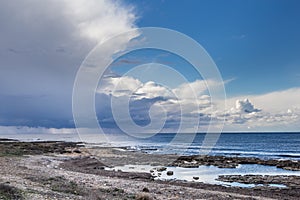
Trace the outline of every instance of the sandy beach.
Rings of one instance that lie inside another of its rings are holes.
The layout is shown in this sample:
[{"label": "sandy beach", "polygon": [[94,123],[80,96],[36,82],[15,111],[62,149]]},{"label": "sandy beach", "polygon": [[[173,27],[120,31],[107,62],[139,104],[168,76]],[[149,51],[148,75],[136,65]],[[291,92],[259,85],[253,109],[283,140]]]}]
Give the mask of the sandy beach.
[{"label": "sandy beach", "polygon": [[[136,165],[163,166],[163,168],[157,169],[158,173],[163,173],[167,166],[178,166],[190,168],[206,165],[211,165],[221,168],[234,168],[243,163],[268,165],[295,171],[299,170],[300,163],[296,161],[279,161],[273,160],[265,161],[253,158],[232,158],[208,156],[190,156],[180,157],[176,155],[153,155],[135,151],[130,151],[120,148],[88,148],[79,143],[55,142],[29,142],[7,141],[2,140],[0,144],[1,155],[0,160],[1,169],[0,176],[0,199],[260,199],[298,199],[300,190],[300,176],[240,176],[236,175],[219,177],[220,180],[229,182],[252,183],[260,184],[259,186],[247,188],[239,187],[232,187],[210,184],[194,181],[168,180],[159,180],[150,172],[128,172],[112,169],[117,166],[128,165]],[[286,184],[285,188],[275,187],[268,187],[267,184]]]}]

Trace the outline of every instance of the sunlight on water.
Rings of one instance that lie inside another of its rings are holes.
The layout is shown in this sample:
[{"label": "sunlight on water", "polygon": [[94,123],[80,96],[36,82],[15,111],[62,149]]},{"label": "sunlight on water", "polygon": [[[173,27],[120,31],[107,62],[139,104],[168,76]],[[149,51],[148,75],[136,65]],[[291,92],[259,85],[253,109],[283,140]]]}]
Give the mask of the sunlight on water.
[{"label": "sunlight on water", "polygon": [[[236,168],[220,168],[213,166],[200,166],[197,168],[168,167],[163,171],[159,170],[162,166],[138,165],[133,165],[117,166],[113,168],[105,168],[108,170],[120,170],[126,172],[151,172],[151,174],[157,178],[154,179],[161,180],[178,180],[198,182],[228,186],[247,187],[263,186],[258,184],[247,184],[234,182],[230,183],[228,182],[218,181],[217,178],[221,175],[269,175],[293,175],[300,176],[300,171],[291,171],[278,168],[273,166],[269,166],[254,164],[244,164],[239,166]],[[270,184],[267,186],[274,187],[279,187],[283,188],[287,186],[281,184]],[[173,175],[167,175],[169,171],[173,171]]]}]

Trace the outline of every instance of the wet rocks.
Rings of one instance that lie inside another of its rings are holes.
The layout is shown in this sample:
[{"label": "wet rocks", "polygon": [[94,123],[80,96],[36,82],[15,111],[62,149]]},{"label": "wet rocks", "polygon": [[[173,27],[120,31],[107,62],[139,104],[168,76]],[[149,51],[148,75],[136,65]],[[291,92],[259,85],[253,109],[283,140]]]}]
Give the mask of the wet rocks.
[{"label": "wet rocks", "polygon": [[165,167],[159,167],[156,169],[159,173],[160,172],[167,170],[167,168]]},{"label": "wet rocks", "polygon": [[269,187],[271,183],[272,184],[277,184],[284,185],[290,188],[300,188],[300,177],[298,176],[277,175],[276,175],[220,175],[217,180],[227,182],[235,182],[249,184],[262,184],[262,186],[267,187],[265,186]]},{"label": "wet rocks", "polygon": [[171,165],[175,166],[189,168],[195,168],[201,165],[208,165],[206,166],[212,165],[217,166],[221,168],[233,168],[237,167],[238,163],[233,161],[231,158],[226,159],[228,158],[221,156],[184,156],[180,157]]},{"label": "wet rocks", "polygon": [[98,170],[96,169],[101,170],[105,170],[105,167],[103,166],[96,166],[92,169]]},{"label": "wet rocks", "polygon": [[78,149],[74,149],[73,152],[75,153],[79,153],[77,154],[83,153]]},{"label": "wet rocks", "polygon": [[84,173],[100,175],[114,177],[130,179],[149,180],[150,180],[154,177],[149,173],[137,172],[124,172],[120,170],[105,170],[106,166],[108,169],[109,167],[94,157],[88,156],[85,157],[78,157],[71,159],[66,160],[59,165],[59,167],[64,168],[62,169],[69,170]]},{"label": "wet rocks", "polygon": [[170,176],[171,176],[175,173],[172,171],[167,171],[167,175]]},{"label": "wet rocks", "polygon": [[236,157],[214,156],[209,156],[194,155],[190,156],[182,156],[172,163],[172,166],[182,167],[189,168],[196,168],[201,165],[205,165],[209,166],[211,165],[216,166],[220,168],[235,168],[240,164],[258,164],[265,165],[274,166],[288,170],[300,170],[300,161],[294,160],[263,160],[258,158],[248,157]]}]

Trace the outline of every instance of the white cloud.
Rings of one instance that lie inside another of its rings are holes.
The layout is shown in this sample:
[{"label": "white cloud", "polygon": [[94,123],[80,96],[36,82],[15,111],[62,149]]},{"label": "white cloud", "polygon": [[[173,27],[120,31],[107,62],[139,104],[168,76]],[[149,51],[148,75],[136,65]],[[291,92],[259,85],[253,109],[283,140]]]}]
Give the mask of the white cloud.
[{"label": "white cloud", "polygon": [[69,17],[79,30],[82,35],[89,38],[97,40],[99,43],[117,34],[122,32],[127,31],[135,27],[134,23],[136,19],[136,15],[134,15],[134,8],[131,6],[126,6],[118,1],[100,0],[91,0],[87,1],[83,0],[77,0],[73,1],[65,0],[65,14]]},{"label": "white cloud", "polygon": [[[72,92],[74,80],[79,66],[87,55],[98,43],[122,32],[132,30],[135,26],[136,15],[133,7],[119,1],[99,0],[64,0],[60,1],[54,0],[37,1],[33,0],[25,1],[0,1],[0,23],[1,31],[0,44],[0,113],[2,117],[0,125],[33,126],[39,126],[70,127],[72,119]],[[117,51],[122,50],[131,38],[118,38],[113,45],[105,46],[108,57]]]},{"label": "white cloud", "polygon": [[[227,100],[228,109],[227,116],[227,121],[225,129],[231,131],[229,130],[244,131],[246,130],[251,131],[295,131],[299,130],[300,126],[300,103],[298,100],[300,97],[300,88],[293,88],[282,91],[278,91],[260,95],[244,96],[237,97],[233,98]],[[234,107],[234,102],[236,102],[236,106]],[[259,110],[255,108],[257,106]],[[249,98],[250,100],[246,99]],[[244,99],[246,100],[239,100]]]},{"label": "white cloud", "polygon": [[139,88],[143,86],[143,83],[139,81],[139,80],[132,77],[126,76],[122,76],[124,77],[107,77],[101,80],[100,84],[98,84],[102,87],[98,87],[97,91],[98,93],[102,93],[108,95],[113,95],[117,97],[127,95],[131,95]]},{"label": "white cloud", "polygon": [[300,108],[300,88],[293,88],[289,89],[280,91],[276,91],[264,94],[258,95],[240,96],[228,99],[227,100],[227,105],[231,106],[237,99],[246,99],[246,98],[250,99],[252,103],[263,110],[263,111],[273,113],[284,112],[288,110],[289,109],[293,110],[294,109]]},{"label": "white cloud", "polygon": [[190,98],[194,99],[194,97],[199,97],[205,94],[207,94],[207,85],[211,86],[209,87],[214,87],[218,86],[223,83],[219,83],[213,80],[196,80],[196,81],[189,83],[185,83],[174,89],[173,88],[173,92],[181,98],[188,99],[186,98]]},{"label": "white cloud", "polygon": [[[222,117],[226,116],[225,127],[224,131],[251,131],[294,130],[299,128],[300,116],[300,109],[298,109],[295,99],[299,94],[300,90],[294,89],[266,94],[246,97],[242,96],[230,99],[228,99],[226,112],[224,113],[219,110],[213,111],[212,106],[218,107],[218,105],[212,105],[211,100],[204,82],[200,80],[187,84],[180,85],[170,91],[165,87],[152,82],[142,83],[136,79],[129,77],[119,77],[107,82],[114,82],[108,87],[112,88],[119,82],[116,80],[122,80],[124,85],[124,90],[119,90],[115,95],[124,94],[124,91],[129,91],[125,95],[133,95],[132,98],[134,107],[133,114],[137,116],[135,119],[142,119],[147,118],[148,114],[149,105],[162,106],[164,110],[156,108],[156,112],[167,112],[169,121],[170,119],[173,125],[178,125],[183,115],[188,124],[188,119],[193,120],[200,116],[200,130],[207,126],[211,119],[214,126],[219,126],[222,121]],[[197,100],[190,98],[196,95]],[[283,97],[281,95],[290,97],[291,98]],[[259,102],[259,107],[255,102]],[[218,85],[217,82],[212,84]],[[193,93],[193,90],[198,92]],[[275,108],[272,106],[278,106]],[[147,103],[152,102],[152,104]]]},{"label": "white cloud", "polygon": [[[142,84],[139,80],[127,76],[122,77],[107,77],[101,80],[101,82],[97,91],[100,94],[105,94],[106,96],[113,95],[114,97],[121,98],[126,95],[131,97],[131,116],[134,120],[141,121],[145,121],[149,120],[149,110],[151,106],[151,117],[160,116],[164,113],[167,113],[166,129],[170,131],[170,128],[177,129],[181,120],[185,120],[185,131],[194,129],[195,124],[195,120],[198,122],[200,115],[202,118],[201,123],[208,124],[210,117],[205,113],[209,113],[211,106],[211,101],[210,96],[205,94],[207,91],[205,83],[206,82],[197,80],[194,82],[183,84],[172,90],[164,86],[151,81]],[[111,105],[102,101],[106,98],[103,97],[99,104],[109,106]],[[101,114],[105,114],[105,110],[109,110],[112,108],[106,107],[106,109],[101,109]],[[108,116],[103,118],[103,120],[108,119],[113,119],[109,112]],[[105,100],[111,101],[109,98]],[[196,93],[192,90],[198,91]],[[123,105],[116,105],[123,107]],[[122,110],[117,108],[116,110]],[[151,131],[150,129],[145,131]]]},{"label": "white cloud", "polygon": [[76,133],[76,129],[72,128],[59,128],[61,129],[53,128],[37,127],[19,126],[0,126],[0,133],[1,135],[6,134],[4,135],[17,134],[74,134]]},{"label": "white cloud", "polygon": [[144,98],[151,99],[159,97],[161,97],[165,99],[172,99],[174,98],[174,94],[172,94],[172,92],[165,87],[155,83],[151,81],[150,81],[148,82],[147,82],[134,93],[136,95],[135,99],[140,99]]},{"label": "white cloud", "polygon": [[[72,89],[76,71],[87,54],[98,42],[102,42],[118,33],[131,30],[135,27],[136,16],[133,7],[123,4],[118,1],[100,0],[72,0],[55,1],[51,0],[39,1],[27,0],[29,1],[0,1],[0,20],[1,34],[0,41],[1,45],[0,50],[0,108],[1,124],[20,125],[25,127],[19,128],[11,128],[0,127],[3,132],[28,132],[37,131],[51,133],[68,132],[70,129],[48,129],[44,128],[32,129],[23,125],[39,126],[50,123],[62,127],[67,124],[57,124],[57,122],[63,122],[72,120],[71,103]],[[205,81],[199,80],[181,85],[171,90],[164,86],[151,82],[143,83],[139,80],[131,77],[111,77],[101,83],[102,87],[98,89],[98,93],[105,95],[107,101],[110,94],[119,97],[133,94],[133,100],[135,104],[136,118],[145,119],[145,115],[139,115],[142,109],[148,109],[150,105],[161,106],[165,109],[155,109],[156,112],[167,111],[173,124],[178,124],[181,114],[193,119],[197,116],[201,116],[201,123],[206,124],[211,118],[217,122],[225,114],[219,111],[212,113],[211,105],[211,100],[206,87],[207,81],[212,86],[222,84],[209,80]],[[227,100],[226,127],[229,130],[263,130],[286,127],[292,129],[299,130],[300,102],[300,87],[260,95],[240,96]],[[132,37],[115,40],[113,45],[106,46],[109,55],[123,49]],[[120,84],[117,91],[112,91],[120,81],[126,84]],[[180,106],[185,107],[180,114]],[[112,119],[108,115],[105,119]],[[110,105],[104,102],[105,107]],[[239,100],[248,98],[250,100]]]},{"label": "white cloud", "polygon": [[254,108],[254,105],[248,100],[250,99],[245,98],[247,99],[242,100],[238,100],[236,101],[236,105],[235,109],[240,112],[244,112],[249,113],[256,112],[260,111],[258,109]]}]

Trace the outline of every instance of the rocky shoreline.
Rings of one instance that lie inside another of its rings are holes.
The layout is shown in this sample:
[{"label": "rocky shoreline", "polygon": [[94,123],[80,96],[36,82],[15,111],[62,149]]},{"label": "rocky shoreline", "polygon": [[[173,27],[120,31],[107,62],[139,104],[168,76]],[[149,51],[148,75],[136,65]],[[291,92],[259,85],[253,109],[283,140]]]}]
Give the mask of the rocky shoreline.
[{"label": "rocky shoreline", "polygon": [[236,157],[214,156],[209,156],[193,155],[191,156],[182,156],[172,163],[172,166],[185,167],[197,167],[201,165],[211,165],[216,166],[220,168],[236,168],[238,165],[243,164],[255,164],[272,166],[276,166],[276,167],[288,170],[300,171],[300,160],[272,160],[274,159],[267,160],[263,160],[258,158],[248,157]]},{"label": "rocky shoreline", "polygon": [[185,156],[179,157],[176,155],[152,155],[140,152],[132,152],[117,148],[86,148],[80,143],[72,143],[55,141],[49,142],[24,142],[0,140],[0,199],[298,199],[300,191],[300,184],[299,177],[295,176],[241,176],[237,175],[219,176],[220,180],[228,182],[271,184],[283,184],[287,186],[286,188],[273,187],[257,187],[251,188],[229,187],[207,184],[199,182],[190,182],[174,180],[167,181],[157,180],[153,180],[151,173],[128,172],[109,170],[104,169],[108,167],[119,166],[129,164],[143,164],[155,166],[169,166],[196,167],[200,165],[212,165],[220,167],[235,167],[241,164],[266,164],[292,170],[299,170],[299,163],[292,161],[266,161],[253,158],[233,158],[213,156]]},{"label": "rocky shoreline", "polygon": [[228,182],[234,182],[250,184],[259,184],[262,186],[261,187],[272,184],[277,184],[286,186],[287,188],[298,189],[300,188],[300,176],[296,176],[290,175],[292,176],[280,175],[220,175],[218,179],[218,180]]}]

